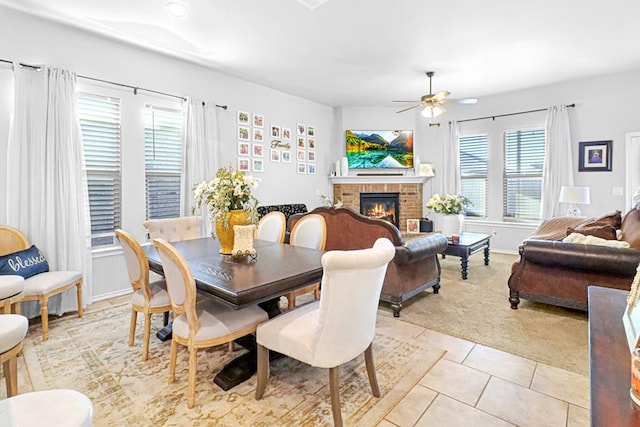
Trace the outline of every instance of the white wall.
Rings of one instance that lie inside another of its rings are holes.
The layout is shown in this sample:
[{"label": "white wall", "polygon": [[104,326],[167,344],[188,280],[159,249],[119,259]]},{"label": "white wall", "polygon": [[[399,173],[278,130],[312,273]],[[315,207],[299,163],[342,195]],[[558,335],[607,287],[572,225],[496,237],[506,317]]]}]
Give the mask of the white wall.
[{"label": "white wall", "polygon": [[[296,173],[295,147],[292,151],[294,160],[291,164],[272,163],[265,156],[265,172],[256,175],[263,180],[256,194],[261,204],[304,203],[311,209],[323,203],[315,190],[327,194],[331,191],[327,177],[335,156],[331,147],[334,118],[333,108],[228,76],[194,64],[182,61],[24,14],[13,10],[0,7],[0,26],[5,34],[11,34],[11,40],[0,44],[0,58],[31,64],[44,64],[66,68],[79,74],[174,94],[201,98],[230,106],[227,111],[219,110],[220,165],[231,164],[236,167],[237,145],[236,110],[262,114],[265,119],[265,131],[273,124],[290,128],[295,134],[296,123],[314,125],[316,130],[316,175],[300,175]],[[129,288],[124,263],[119,252],[94,255],[93,297],[113,295]],[[10,69],[0,63],[0,153],[7,153],[9,114],[12,103],[12,74]],[[131,231],[140,241],[144,235],[140,213],[144,197],[143,193],[129,196],[122,203],[135,207],[123,213],[123,228]],[[138,144],[139,149],[143,149],[143,132],[139,135],[123,135],[123,143]],[[134,96],[120,89],[109,87],[123,97],[136,98],[139,104],[154,97],[150,95]],[[135,121],[142,114],[137,110],[125,110],[123,105],[124,120]],[[140,165],[136,166],[123,164],[123,174],[140,174]],[[6,223],[6,200],[0,197],[0,223]],[[0,175],[0,193],[4,193],[6,182],[6,168],[3,164]],[[84,90],[92,86],[85,81],[79,80]],[[138,184],[138,192],[145,187],[142,181]],[[265,151],[268,157],[268,139],[265,143]],[[135,193],[135,189],[128,188],[129,193]],[[164,97],[155,97],[156,102]]]},{"label": "white wall", "polygon": [[[544,108],[553,105],[576,103],[576,108],[570,110],[573,146],[573,160],[570,166],[573,171],[575,185],[590,186],[592,205],[580,206],[584,216],[600,216],[618,209],[625,212],[630,204],[621,196],[612,195],[613,187],[625,187],[625,132],[640,131],[640,118],[636,101],[640,98],[640,70],[540,87],[481,98],[476,105],[448,105],[446,114],[440,118],[441,127],[428,127],[428,120],[421,117],[418,112],[394,113],[398,109],[341,108],[342,130],[365,126],[374,126],[381,129],[401,127],[413,128],[415,132],[414,148],[423,163],[431,162],[436,164],[436,175],[430,182],[432,192],[442,192],[443,141],[448,129],[448,121],[495,115]],[[466,230],[494,234],[491,245],[493,249],[515,253],[519,244],[535,225],[520,224],[513,226],[503,222],[500,214],[495,214],[483,221],[466,220]],[[546,113],[542,112],[463,123],[459,126],[462,133],[488,132],[493,141],[501,141],[499,136],[504,129],[527,127],[544,125]],[[612,172],[578,172],[578,141],[613,140],[613,153]],[[495,187],[501,185],[502,169],[490,168],[488,180]],[[489,146],[489,161],[502,156],[500,144]],[[501,199],[489,199],[489,211],[501,213]],[[335,145],[344,152],[343,141]]]}]

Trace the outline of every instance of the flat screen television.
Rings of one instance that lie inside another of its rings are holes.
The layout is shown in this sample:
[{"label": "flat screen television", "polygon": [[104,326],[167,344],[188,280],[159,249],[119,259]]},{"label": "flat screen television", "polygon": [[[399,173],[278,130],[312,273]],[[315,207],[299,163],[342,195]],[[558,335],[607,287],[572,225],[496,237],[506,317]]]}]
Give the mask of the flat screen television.
[{"label": "flat screen television", "polygon": [[389,168],[413,168],[413,132],[405,130],[346,130],[346,152],[348,160],[348,165],[350,169]]}]

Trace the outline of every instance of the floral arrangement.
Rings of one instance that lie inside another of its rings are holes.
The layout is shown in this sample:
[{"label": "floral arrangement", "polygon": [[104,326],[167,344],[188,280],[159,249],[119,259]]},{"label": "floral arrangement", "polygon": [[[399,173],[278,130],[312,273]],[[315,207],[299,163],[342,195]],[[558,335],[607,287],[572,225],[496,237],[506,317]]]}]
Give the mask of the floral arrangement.
[{"label": "floral arrangement", "polygon": [[228,227],[228,215],[231,210],[243,210],[249,212],[250,216],[250,221],[254,224],[257,220],[257,209],[258,201],[250,192],[259,186],[259,179],[255,178],[240,171],[235,171],[230,167],[223,167],[218,170],[214,179],[210,181],[203,181],[197,184],[194,188],[194,206],[193,211],[204,206],[208,207],[211,221],[214,221],[215,217],[220,215],[224,225]]},{"label": "floral arrangement", "polygon": [[434,194],[426,204],[427,209],[437,214],[450,214],[454,215],[463,213],[467,206],[471,205],[471,201],[467,198],[461,195],[444,195]]},{"label": "floral arrangement", "polygon": [[323,199],[326,206],[335,208],[339,208],[343,206],[343,202],[340,198],[336,197],[332,200],[327,196],[323,194],[320,194],[320,197]]}]

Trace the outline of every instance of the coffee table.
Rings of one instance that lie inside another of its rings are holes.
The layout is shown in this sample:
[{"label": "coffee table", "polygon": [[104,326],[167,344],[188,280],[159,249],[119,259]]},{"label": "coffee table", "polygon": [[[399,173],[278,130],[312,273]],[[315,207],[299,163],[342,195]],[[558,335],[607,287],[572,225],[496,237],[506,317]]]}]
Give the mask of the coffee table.
[{"label": "coffee table", "polygon": [[484,265],[489,265],[489,256],[490,236],[485,234],[464,232],[460,235],[459,243],[455,244],[448,240],[447,248],[442,255],[443,260],[448,255],[456,256],[461,258],[461,275],[463,280],[466,280],[468,276],[468,257],[481,250],[484,250]]}]

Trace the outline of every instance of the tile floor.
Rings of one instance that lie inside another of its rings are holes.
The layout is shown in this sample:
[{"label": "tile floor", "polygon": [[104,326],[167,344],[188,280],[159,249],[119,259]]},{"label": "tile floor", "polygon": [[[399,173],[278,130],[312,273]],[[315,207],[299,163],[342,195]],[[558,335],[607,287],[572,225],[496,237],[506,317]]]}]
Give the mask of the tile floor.
[{"label": "tile floor", "polygon": [[[378,427],[474,426],[563,426],[568,427],[589,426],[589,377],[581,375],[430,330],[395,319],[395,322],[384,322],[385,327],[392,327],[395,333],[407,335],[448,352],[386,416]],[[23,358],[19,358],[19,392],[32,391]],[[129,295],[93,303],[86,311],[119,304],[130,299]],[[0,395],[5,395],[4,377],[2,378]],[[381,312],[381,316],[391,317],[391,313]]]}]

